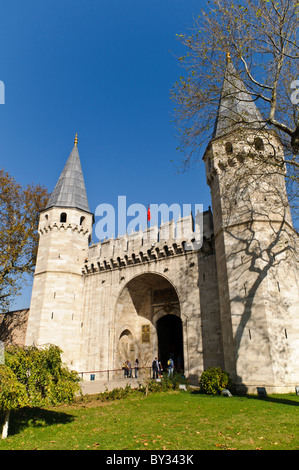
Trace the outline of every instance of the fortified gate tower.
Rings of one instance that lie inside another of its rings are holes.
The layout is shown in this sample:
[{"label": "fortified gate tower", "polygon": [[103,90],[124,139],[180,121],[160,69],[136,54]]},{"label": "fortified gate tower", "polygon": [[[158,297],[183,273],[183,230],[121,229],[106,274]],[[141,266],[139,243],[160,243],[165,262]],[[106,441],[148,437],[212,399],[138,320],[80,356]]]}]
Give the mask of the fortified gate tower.
[{"label": "fortified gate tower", "polygon": [[[92,244],[91,237],[94,218],[89,209],[76,138],[74,147],[46,207],[40,214],[39,229],[39,244],[26,339],[26,345],[57,344],[63,351],[63,360],[89,380],[91,372],[120,369],[124,361],[139,359],[141,367],[149,367],[156,355],[165,367],[167,359],[173,357],[177,369],[183,371],[196,385],[203,370],[211,366],[220,366],[228,371],[240,391],[256,392],[256,387],[266,387],[268,392],[291,392],[299,382],[299,292],[297,249],[299,237],[293,227],[285,186],[282,144],[274,131],[261,127],[262,117],[232,65],[228,60],[213,138],[204,153],[207,181],[211,189],[213,215],[211,210],[181,218],[145,230]],[[195,229],[201,227],[202,244],[195,243]],[[269,165],[269,159],[277,161],[277,166]]]},{"label": "fortified gate tower", "polygon": [[230,60],[228,61],[213,138],[204,155],[208,183],[211,189],[214,226],[214,233],[224,358],[224,367],[229,370],[236,384],[242,389],[254,388],[260,383],[269,390],[282,391],[287,385],[291,386],[298,380],[299,368],[299,317],[298,260],[296,252],[298,248],[298,235],[293,227],[285,183],[285,170],[282,143],[274,131],[263,128],[263,119]]}]

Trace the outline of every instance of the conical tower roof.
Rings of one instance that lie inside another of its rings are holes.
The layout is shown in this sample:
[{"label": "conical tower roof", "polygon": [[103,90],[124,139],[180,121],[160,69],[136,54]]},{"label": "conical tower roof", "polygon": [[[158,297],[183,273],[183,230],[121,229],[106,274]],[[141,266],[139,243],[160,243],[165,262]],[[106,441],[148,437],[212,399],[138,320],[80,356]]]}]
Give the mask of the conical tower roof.
[{"label": "conical tower roof", "polygon": [[74,146],[56,185],[48,201],[47,208],[54,207],[74,208],[88,212],[90,212],[87,197],[78,149],[77,145],[78,141],[76,133],[76,136]]},{"label": "conical tower roof", "polygon": [[246,88],[243,82],[239,77],[228,53],[227,55],[227,64],[222,89],[214,131],[213,138],[219,137],[229,132],[238,128],[260,128],[263,121],[264,121],[257,107],[254,102],[252,97]]}]

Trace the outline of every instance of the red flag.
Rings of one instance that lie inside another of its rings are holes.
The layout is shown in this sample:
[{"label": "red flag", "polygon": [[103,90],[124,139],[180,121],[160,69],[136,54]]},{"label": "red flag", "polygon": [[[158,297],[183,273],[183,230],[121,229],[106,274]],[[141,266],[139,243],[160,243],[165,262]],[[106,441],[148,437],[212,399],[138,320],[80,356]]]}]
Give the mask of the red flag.
[{"label": "red flag", "polygon": [[149,205],[148,204],[147,218],[147,219],[149,222],[151,218],[151,214]]}]

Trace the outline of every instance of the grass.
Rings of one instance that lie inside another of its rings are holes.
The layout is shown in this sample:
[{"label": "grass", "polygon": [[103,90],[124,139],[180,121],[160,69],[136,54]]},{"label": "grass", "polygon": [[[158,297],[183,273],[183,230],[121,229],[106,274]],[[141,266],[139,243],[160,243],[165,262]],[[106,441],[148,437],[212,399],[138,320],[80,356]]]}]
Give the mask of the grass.
[{"label": "grass", "polygon": [[110,450],[217,450],[231,449],[242,450],[299,450],[299,395],[275,395],[262,399],[255,396],[233,397],[211,396],[199,394],[195,392],[172,392],[151,393],[146,397],[133,395],[121,400],[105,403],[100,402],[95,399],[71,405],[45,409],[25,409],[12,413],[8,438],[0,442],[0,449],[27,450],[33,449],[48,450],[85,450],[89,449]]}]

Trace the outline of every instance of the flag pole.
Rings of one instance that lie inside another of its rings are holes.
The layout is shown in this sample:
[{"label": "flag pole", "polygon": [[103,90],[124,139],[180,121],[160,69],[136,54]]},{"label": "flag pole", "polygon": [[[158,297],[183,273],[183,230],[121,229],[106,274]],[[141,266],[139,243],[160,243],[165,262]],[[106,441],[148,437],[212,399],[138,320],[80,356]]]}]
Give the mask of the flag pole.
[{"label": "flag pole", "polygon": [[149,222],[151,218],[150,207],[149,203],[148,205],[147,216],[147,229],[149,226]]}]

